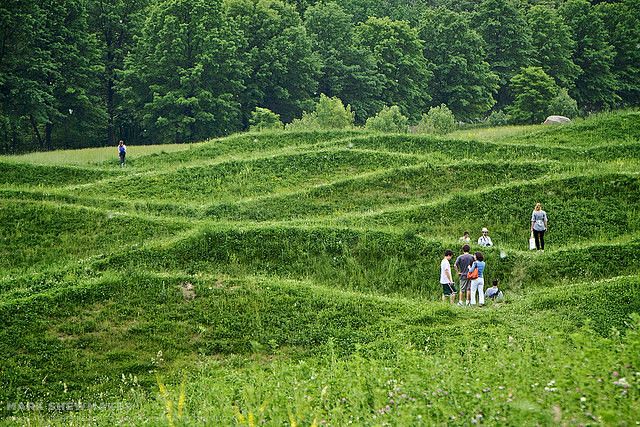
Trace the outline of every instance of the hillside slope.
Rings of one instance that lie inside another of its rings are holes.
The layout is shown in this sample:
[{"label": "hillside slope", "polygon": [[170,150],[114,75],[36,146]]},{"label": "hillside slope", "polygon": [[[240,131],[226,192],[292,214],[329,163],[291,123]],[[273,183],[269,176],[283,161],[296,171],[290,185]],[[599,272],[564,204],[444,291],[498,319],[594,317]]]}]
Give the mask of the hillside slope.
[{"label": "hillside slope", "polygon": [[[261,421],[269,425],[417,425],[478,423],[532,425],[548,424],[633,423],[640,412],[640,209],[640,112],[624,112],[599,116],[564,127],[534,127],[502,132],[487,130],[445,138],[341,132],[243,134],[193,145],[187,150],[138,156],[131,146],[129,166],[120,169],[115,162],[43,166],[0,157],[0,323],[0,413],[6,423],[126,425],[250,425]],[[439,264],[445,248],[460,253],[458,238],[467,229],[476,239],[482,226],[490,228],[495,247],[486,249],[486,283],[499,278],[507,300],[478,310],[440,303]],[[546,252],[528,252],[529,218],[536,201],[542,202],[550,217]],[[58,402],[101,402],[99,409],[60,409]]]}]

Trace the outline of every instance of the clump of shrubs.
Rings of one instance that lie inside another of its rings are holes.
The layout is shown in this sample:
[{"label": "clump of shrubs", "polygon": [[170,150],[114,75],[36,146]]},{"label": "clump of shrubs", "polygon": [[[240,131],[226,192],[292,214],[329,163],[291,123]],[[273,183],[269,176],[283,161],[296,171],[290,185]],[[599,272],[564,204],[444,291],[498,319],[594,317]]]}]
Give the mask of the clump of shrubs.
[{"label": "clump of shrubs", "polygon": [[486,120],[486,123],[491,126],[502,126],[507,125],[511,122],[511,118],[509,114],[508,114],[502,110],[498,110],[491,113]]},{"label": "clump of shrubs", "polygon": [[352,128],[355,120],[355,114],[351,109],[351,105],[344,106],[343,102],[337,97],[330,97],[322,94],[313,112],[304,112],[300,119],[295,119],[290,123],[286,125],[286,130],[316,130],[339,129],[348,129]]},{"label": "clump of shrubs", "polygon": [[266,108],[256,107],[256,109],[251,113],[251,117],[249,123],[250,124],[249,131],[282,130],[284,126],[280,119],[279,115]]},{"label": "clump of shrubs", "polygon": [[452,132],[456,127],[456,121],[453,112],[444,104],[439,105],[441,106],[431,107],[427,113],[423,114],[421,119],[415,129],[415,133],[421,133],[438,134],[443,135]]},{"label": "clump of shrubs", "polygon": [[400,108],[397,106],[385,107],[373,117],[368,118],[366,121],[365,128],[373,131],[399,133],[406,133],[408,130],[408,125],[409,119],[401,113]]},{"label": "clump of shrubs", "polygon": [[567,89],[563,88],[560,88],[557,95],[551,100],[549,107],[549,114],[560,115],[571,118],[578,116],[579,112],[578,106],[576,101],[569,95]]}]

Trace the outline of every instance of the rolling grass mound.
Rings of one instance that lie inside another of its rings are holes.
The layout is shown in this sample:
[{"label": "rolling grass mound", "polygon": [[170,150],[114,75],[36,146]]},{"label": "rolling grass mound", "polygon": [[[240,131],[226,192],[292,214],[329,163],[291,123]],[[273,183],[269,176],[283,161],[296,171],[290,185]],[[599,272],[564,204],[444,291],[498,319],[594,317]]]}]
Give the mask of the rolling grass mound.
[{"label": "rolling grass mound", "polygon": [[173,168],[177,165],[185,165],[200,162],[207,162],[272,155],[276,155],[281,152],[302,151],[315,146],[324,147],[331,145],[336,141],[343,141],[361,134],[361,131],[327,131],[325,132],[298,132],[292,133],[272,132],[239,134],[224,138],[211,140],[204,143],[191,145],[189,150],[170,153],[155,153],[136,159],[136,167],[143,169],[155,169],[159,166]]},{"label": "rolling grass mound", "polygon": [[[73,166],[73,151],[34,161],[0,158],[0,406],[0,417],[8,424],[84,425],[463,425],[476,424],[525,425],[632,424],[640,411],[640,236],[639,113],[622,112],[596,116],[567,126],[460,131],[450,137],[372,134],[363,131],[246,133],[170,150],[137,154],[132,146],[127,167],[82,154],[82,166]],[[459,236],[467,229],[475,240],[486,225],[496,246],[483,249],[487,263],[485,282],[498,278],[506,298],[480,309],[451,306],[440,301],[439,266],[445,248],[460,253]],[[542,202],[550,218],[546,252],[528,251],[529,217],[536,201]],[[97,410],[56,408],[56,402],[108,402]]]},{"label": "rolling grass mound", "polygon": [[0,229],[2,233],[2,244],[0,248],[0,256],[3,260],[3,273],[24,270],[36,270],[96,255],[116,254],[126,248],[142,245],[146,240],[170,235],[184,229],[184,225],[171,222],[147,220],[139,217],[131,217],[115,211],[103,211],[65,205],[15,200],[6,201],[2,200],[0,204]]},{"label": "rolling grass mound", "polygon": [[633,144],[640,140],[640,130],[637,125],[640,116],[640,112],[636,111],[623,114],[602,113],[587,120],[578,120],[566,126],[562,126],[558,129],[543,127],[538,131],[523,135],[517,140],[524,142],[541,141],[546,144],[553,144],[590,147],[595,146],[605,146]]},{"label": "rolling grass mound", "polygon": [[56,166],[36,165],[2,162],[0,160],[0,185],[11,186],[48,187],[52,187],[93,182],[97,180],[115,176],[117,171],[91,169],[87,168]]},{"label": "rolling grass mound", "polygon": [[415,163],[415,159],[402,156],[345,150],[320,150],[316,151],[265,157],[254,159],[228,161],[206,166],[186,166],[167,173],[151,173],[140,176],[136,175],[122,180],[100,183],[96,186],[79,188],[78,194],[117,194],[124,199],[179,200],[196,203],[204,203],[216,200],[226,200],[274,192],[294,188],[303,185],[311,185],[323,183],[342,176],[380,168],[405,165]]},{"label": "rolling grass mound", "polygon": [[480,186],[484,188],[501,183],[507,183],[524,175],[534,178],[558,170],[558,165],[553,163],[506,163],[500,164],[485,162],[438,164],[421,162],[416,165],[386,169],[379,172],[365,173],[349,177],[343,180],[273,197],[263,197],[212,206],[206,211],[207,215],[217,218],[241,221],[246,220],[262,221],[266,220],[291,219],[302,217],[333,216],[345,213],[358,214],[403,204],[440,199],[452,189],[471,191]]},{"label": "rolling grass mound", "polygon": [[414,203],[382,209],[380,213],[370,211],[367,216],[347,215],[330,220],[337,223],[358,226],[392,226],[402,228],[411,228],[427,235],[456,236],[462,230],[479,230],[486,225],[492,232],[492,238],[502,245],[522,248],[527,242],[529,222],[532,208],[527,205],[527,201],[545,198],[548,204],[554,206],[554,213],[548,212],[550,230],[547,237],[555,246],[598,240],[606,240],[637,231],[640,222],[637,200],[640,190],[640,176],[636,174],[611,174],[597,175],[593,174],[561,178],[536,179],[529,181],[518,180],[504,185],[453,194],[441,200],[419,204]]}]

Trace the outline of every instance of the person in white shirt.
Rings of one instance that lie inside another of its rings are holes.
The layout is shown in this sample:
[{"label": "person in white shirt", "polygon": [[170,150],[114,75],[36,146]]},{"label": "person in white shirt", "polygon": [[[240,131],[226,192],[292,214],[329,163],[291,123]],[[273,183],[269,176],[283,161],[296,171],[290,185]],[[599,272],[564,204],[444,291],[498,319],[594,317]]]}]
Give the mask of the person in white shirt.
[{"label": "person in white shirt", "polygon": [[502,291],[498,288],[499,281],[498,279],[494,279],[492,283],[492,287],[489,288],[485,293],[485,298],[488,299],[495,300],[493,301],[499,302],[504,300],[504,296]]},{"label": "person in white shirt", "polygon": [[451,304],[454,304],[454,301],[456,293],[454,282],[452,278],[450,261],[453,256],[453,251],[448,249],[445,252],[443,260],[441,262],[441,266],[440,283],[443,288],[443,292],[442,301],[445,302],[448,296]]},{"label": "person in white shirt", "polygon": [[479,238],[478,241],[478,245],[485,247],[489,247],[493,245],[492,241],[488,234],[489,234],[488,228],[484,227],[482,229],[482,234]]}]

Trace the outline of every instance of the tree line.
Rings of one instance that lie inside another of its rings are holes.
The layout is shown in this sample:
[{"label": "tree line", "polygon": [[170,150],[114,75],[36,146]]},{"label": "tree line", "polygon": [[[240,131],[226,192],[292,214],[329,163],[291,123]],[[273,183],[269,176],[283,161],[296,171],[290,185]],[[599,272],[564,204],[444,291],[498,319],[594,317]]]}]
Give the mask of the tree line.
[{"label": "tree line", "polygon": [[640,104],[640,0],[593,2],[585,0],[528,1],[510,0],[457,1],[449,0],[343,0],[327,1],[305,0],[135,0],[4,0],[0,6],[0,152],[15,152],[114,144],[120,137],[133,144],[190,142],[247,129],[255,109],[269,109],[287,123],[311,110],[322,94],[342,100],[360,124],[392,105],[415,124],[430,107],[446,105],[460,121],[534,123],[546,112],[577,114]]}]

